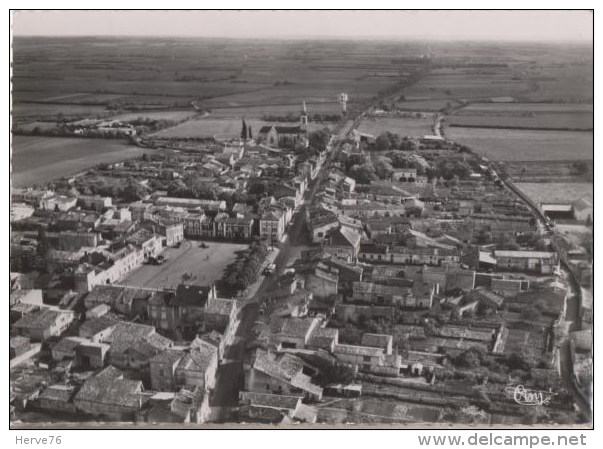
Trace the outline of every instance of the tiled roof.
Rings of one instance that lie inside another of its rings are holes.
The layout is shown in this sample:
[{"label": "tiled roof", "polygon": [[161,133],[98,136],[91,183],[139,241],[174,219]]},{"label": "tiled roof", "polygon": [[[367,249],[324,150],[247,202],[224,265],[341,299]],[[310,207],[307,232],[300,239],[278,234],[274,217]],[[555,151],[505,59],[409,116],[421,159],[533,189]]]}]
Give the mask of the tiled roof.
[{"label": "tiled roof", "polygon": [[301,396],[280,395],[252,392],[241,392],[242,400],[249,403],[251,406],[273,408],[287,410],[296,410],[300,403],[302,398]]},{"label": "tiled roof", "polygon": [[380,348],[386,348],[392,343],[393,339],[392,335],[366,333],[363,334],[361,342],[362,346],[366,346]]},{"label": "tiled roof", "polygon": [[186,352],[178,365],[178,369],[183,369],[189,371],[206,372],[214,358],[217,358],[217,348],[210,345],[199,345]]},{"label": "tiled roof", "polygon": [[339,354],[346,355],[367,356],[371,356],[375,357],[384,355],[384,350],[381,348],[376,348],[364,346],[360,346],[343,344],[337,344],[333,352],[335,355]]},{"label": "tiled roof", "polygon": [[209,314],[214,314],[226,316],[230,316],[232,312],[236,307],[236,301],[229,299],[216,298],[211,300],[207,303],[205,311]]},{"label": "tiled roof", "polygon": [[86,401],[111,406],[135,408],[138,409],[140,404],[140,393],[142,389],[142,381],[123,379],[121,372],[112,367],[108,367],[97,375],[88,379],[81,387],[75,398],[76,401]]},{"label": "tiled roof", "polygon": [[294,338],[305,338],[310,330],[317,324],[318,320],[314,318],[288,318],[283,321],[279,334]]}]

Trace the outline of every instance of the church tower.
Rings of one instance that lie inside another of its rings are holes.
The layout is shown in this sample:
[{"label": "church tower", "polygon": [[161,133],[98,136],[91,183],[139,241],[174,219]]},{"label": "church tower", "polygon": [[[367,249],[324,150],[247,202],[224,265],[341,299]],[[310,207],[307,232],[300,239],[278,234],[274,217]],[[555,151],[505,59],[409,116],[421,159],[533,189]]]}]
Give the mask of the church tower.
[{"label": "church tower", "polygon": [[300,117],[300,127],[303,129],[301,130],[306,130],[308,122],[308,119],[306,105],[304,100],[302,104],[303,104],[302,111]]}]

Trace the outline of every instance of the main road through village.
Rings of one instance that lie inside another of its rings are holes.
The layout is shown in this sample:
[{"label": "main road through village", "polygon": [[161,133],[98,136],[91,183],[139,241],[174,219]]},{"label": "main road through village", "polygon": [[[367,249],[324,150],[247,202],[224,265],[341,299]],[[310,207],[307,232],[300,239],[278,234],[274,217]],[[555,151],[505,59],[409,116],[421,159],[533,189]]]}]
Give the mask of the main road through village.
[{"label": "main road through village", "polygon": [[245,354],[246,343],[252,339],[252,331],[259,312],[259,301],[266,293],[278,288],[277,281],[285,266],[298,252],[300,247],[308,246],[310,241],[305,222],[305,208],[312,203],[323,181],[328,175],[326,170],[333,158],[339,151],[342,140],[355,128],[356,121],[363,115],[359,114],[353,121],[349,119],[340,125],[328,155],[315,179],[311,182],[303,203],[295,214],[285,242],[280,245],[278,254],[274,261],[277,267],[277,272],[270,276],[266,276],[256,292],[250,298],[246,299],[239,315],[240,321],[234,341],[226,350],[224,359],[218,370],[216,383],[210,398],[210,404],[212,408],[212,415],[211,420],[215,422],[224,422],[231,421],[238,405],[239,397],[239,392],[244,386],[244,375],[243,366]]}]

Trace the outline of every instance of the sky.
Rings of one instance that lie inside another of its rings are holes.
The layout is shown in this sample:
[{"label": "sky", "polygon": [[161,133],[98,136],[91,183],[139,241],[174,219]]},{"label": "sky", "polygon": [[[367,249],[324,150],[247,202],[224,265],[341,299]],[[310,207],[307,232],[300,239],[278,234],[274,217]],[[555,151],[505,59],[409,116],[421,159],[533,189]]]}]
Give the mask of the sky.
[{"label": "sky", "polygon": [[589,11],[407,11],[213,11],[80,11],[13,11],[13,35],[18,36],[154,36],[260,38],[359,38],[390,39],[481,40],[529,41],[570,41],[593,42],[593,14]]}]

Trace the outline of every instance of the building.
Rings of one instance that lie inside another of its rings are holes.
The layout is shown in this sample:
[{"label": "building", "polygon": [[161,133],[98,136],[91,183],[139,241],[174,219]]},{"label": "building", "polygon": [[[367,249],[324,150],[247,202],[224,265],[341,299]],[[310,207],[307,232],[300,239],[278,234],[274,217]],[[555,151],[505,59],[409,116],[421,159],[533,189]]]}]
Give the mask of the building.
[{"label": "building", "polygon": [[494,255],[499,270],[519,271],[534,272],[542,274],[552,274],[559,268],[559,259],[557,253],[553,252],[535,251],[519,251],[495,250]]},{"label": "building", "polygon": [[112,197],[102,197],[98,195],[93,196],[89,195],[80,195],[77,199],[78,205],[85,209],[100,211],[112,207]]},{"label": "building", "polygon": [[305,348],[311,335],[320,322],[317,318],[288,318],[281,321],[279,327],[273,332],[272,339],[273,342],[278,349],[301,349]]},{"label": "building", "polygon": [[[351,364],[357,367],[359,371],[390,376],[396,376],[400,375],[401,361],[401,356],[386,353],[387,348],[379,347],[338,344],[337,344],[333,351],[334,356],[343,363]],[[376,341],[380,339],[370,337],[369,341]]]},{"label": "building", "polygon": [[309,291],[317,298],[322,298],[337,294],[338,290],[339,277],[339,273],[319,266],[317,266],[314,271],[306,276],[305,283],[305,289]]},{"label": "building", "polygon": [[218,364],[218,351],[216,347],[204,342],[186,350],[167,349],[158,354],[149,361],[152,389],[159,391],[176,391],[182,388],[199,388],[207,390],[213,388]]},{"label": "building", "polygon": [[74,403],[76,410],[92,416],[102,416],[116,420],[133,420],[135,413],[141,410],[146,401],[142,381],[126,379],[121,371],[115,367],[109,366],[96,375],[87,379],[75,396]]},{"label": "building", "polygon": [[69,310],[52,309],[45,307],[37,311],[28,314],[24,316],[13,325],[13,329],[18,335],[27,337],[35,341],[43,341],[53,337],[59,337],[64,333],[75,318],[74,312]]},{"label": "building", "polygon": [[287,126],[273,125],[271,126],[264,126],[260,128],[258,135],[261,142],[270,146],[283,146],[294,145],[302,141],[306,131],[300,126]]},{"label": "building", "polygon": [[323,389],[312,382],[311,377],[303,372],[305,366],[303,362],[300,358],[288,353],[280,355],[275,354],[262,349],[258,349],[255,354],[255,358],[251,366],[245,370],[245,390],[248,391],[268,394],[289,395],[297,395],[302,396],[309,400],[320,400],[322,397]]},{"label": "building", "polygon": [[336,230],[331,230],[326,237],[323,246],[325,252],[333,257],[342,259],[348,262],[356,262],[360,247],[361,235],[356,231],[346,226],[343,226]]},{"label": "building", "polygon": [[275,210],[264,213],[261,217],[259,224],[260,236],[271,241],[274,245],[275,244],[281,241],[285,232],[285,213]]},{"label": "building", "polygon": [[234,240],[248,240],[252,238],[253,223],[254,221],[252,216],[248,215],[243,217],[233,217],[225,216],[218,218],[218,216],[214,222],[215,230],[215,237]]}]

